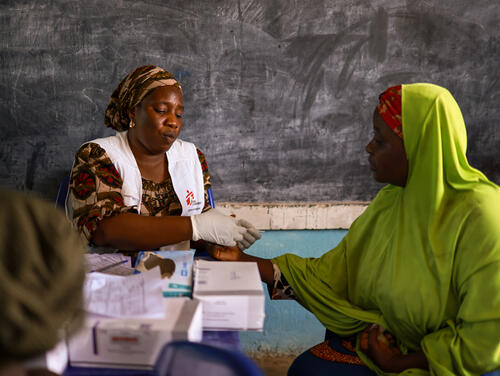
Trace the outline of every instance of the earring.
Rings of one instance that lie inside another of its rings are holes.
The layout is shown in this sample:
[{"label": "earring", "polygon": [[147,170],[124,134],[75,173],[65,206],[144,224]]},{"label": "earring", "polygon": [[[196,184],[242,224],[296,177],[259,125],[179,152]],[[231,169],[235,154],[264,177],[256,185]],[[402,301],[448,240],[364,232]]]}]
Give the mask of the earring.
[{"label": "earring", "polygon": [[130,119],[129,128],[134,128],[135,127],[135,123],[132,119],[131,121]]}]

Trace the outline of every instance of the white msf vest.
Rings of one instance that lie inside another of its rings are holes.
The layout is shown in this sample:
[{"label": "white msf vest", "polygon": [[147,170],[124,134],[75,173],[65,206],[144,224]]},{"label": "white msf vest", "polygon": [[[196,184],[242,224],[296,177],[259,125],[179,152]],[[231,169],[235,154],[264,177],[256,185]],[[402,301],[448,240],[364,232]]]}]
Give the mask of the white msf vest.
[{"label": "white msf vest", "polygon": [[[177,139],[166,153],[169,172],[175,192],[182,205],[182,216],[201,214],[205,203],[203,179],[201,164],[194,144]],[[140,215],[142,199],[142,177],[136,161],[128,142],[127,131],[109,137],[97,139],[89,142],[99,144],[106,152],[123,180],[122,195],[125,205],[135,207]],[[189,241],[162,247],[162,250],[171,249],[189,249]]]}]

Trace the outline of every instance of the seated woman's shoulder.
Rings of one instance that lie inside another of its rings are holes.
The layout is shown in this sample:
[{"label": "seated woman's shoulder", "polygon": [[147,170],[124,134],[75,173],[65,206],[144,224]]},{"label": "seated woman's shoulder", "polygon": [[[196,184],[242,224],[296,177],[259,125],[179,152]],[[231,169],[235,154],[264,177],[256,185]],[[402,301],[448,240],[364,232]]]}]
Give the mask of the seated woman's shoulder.
[{"label": "seated woman's shoulder", "polygon": [[105,148],[104,150],[99,144],[91,142],[90,142],[83,144],[78,150],[76,154],[76,158],[82,160],[86,161],[103,158],[102,157],[106,154]]},{"label": "seated woman's shoulder", "polygon": [[197,153],[200,157],[201,159],[201,157],[205,158],[205,156],[203,152],[197,147],[196,148]]},{"label": "seated woman's shoulder", "polygon": [[478,231],[485,231],[490,235],[496,234],[500,238],[500,226],[497,225],[500,223],[500,190],[498,187],[490,186],[485,186],[480,189],[464,192],[457,195],[454,200],[466,224],[470,226],[476,227]]}]

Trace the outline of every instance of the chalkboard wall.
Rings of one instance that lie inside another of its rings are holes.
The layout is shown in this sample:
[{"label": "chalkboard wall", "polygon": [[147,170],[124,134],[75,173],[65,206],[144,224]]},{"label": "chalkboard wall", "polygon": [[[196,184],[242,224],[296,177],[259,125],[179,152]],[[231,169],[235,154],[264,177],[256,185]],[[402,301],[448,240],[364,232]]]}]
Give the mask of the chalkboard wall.
[{"label": "chalkboard wall", "polygon": [[35,191],[51,200],[55,197],[59,181],[71,167],[74,151],[85,141],[113,133],[103,126],[104,113],[111,92],[125,75],[139,65],[156,64],[175,74],[183,87],[186,110],[181,138],[195,143],[206,154],[217,201],[259,202],[371,200],[381,185],[372,181],[364,148],[370,137],[372,112],[380,92],[390,85],[415,82],[431,82],[448,87],[461,107],[468,129],[469,161],[496,183],[500,183],[500,8],[498,0],[410,0],[406,1],[364,0],[181,0],[177,1],[77,0],[2,0],[0,7],[1,26],[0,55],[0,185]]}]

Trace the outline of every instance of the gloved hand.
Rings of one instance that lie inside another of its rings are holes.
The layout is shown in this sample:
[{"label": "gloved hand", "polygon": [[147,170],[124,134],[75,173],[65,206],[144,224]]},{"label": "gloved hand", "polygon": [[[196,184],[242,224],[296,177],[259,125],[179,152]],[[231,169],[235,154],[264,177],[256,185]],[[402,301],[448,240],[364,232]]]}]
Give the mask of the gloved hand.
[{"label": "gloved hand", "polygon": [[248,229],[238,224],[236,219],[228,215],[223,214],[216,209],[211,209],[198,215],[194,215],[190,216],[193,229],[192,240],[196,241],[201,239],[213,243],[226,246],[234,246],[238,242],[243,241],[245,232],[246,234]]},{"label": "gloved hand", "polygon": [[239,219],[237,223],[241,226],[245,227],[247,231],[243,234],[243,238],[241,241],[237,241],[238,247],[242,250],[244,250],[250,247],[254,242],[262,237],[262,236],[258,230],[249,222],[243,219]]}]

